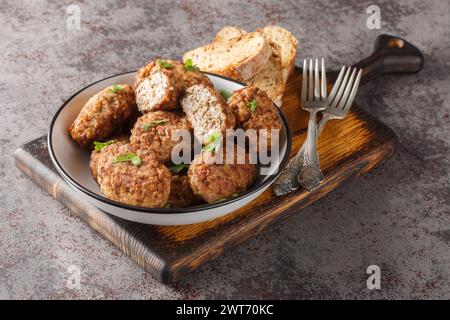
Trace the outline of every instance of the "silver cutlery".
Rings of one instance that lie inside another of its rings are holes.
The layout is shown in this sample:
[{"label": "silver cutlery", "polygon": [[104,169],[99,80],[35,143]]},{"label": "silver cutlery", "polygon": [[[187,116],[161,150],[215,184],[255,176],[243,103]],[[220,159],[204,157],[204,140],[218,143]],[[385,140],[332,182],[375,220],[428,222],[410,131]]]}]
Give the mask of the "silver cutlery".
[{"label": "silver cutlery", "polygon": [[[354,100],[360,82],[362,70],[359,70],[355,80],[356,69],[343,66],[341,69],[337,79],[326,101],[326,109],[321,111],[323,115],[321,120],[318,125],[317,130],[317,135],[319,135],[327,122],[332,119],[342,119],[347,115]],[[298,189],[300,185],[298,177],[298,174],[304,163],[304,157],[306,145],[306,140],[294,158],[293,157],[273,185],[273,189],[276,195],[284,195]],[[351,75],[349,80],[350,71]]]}]

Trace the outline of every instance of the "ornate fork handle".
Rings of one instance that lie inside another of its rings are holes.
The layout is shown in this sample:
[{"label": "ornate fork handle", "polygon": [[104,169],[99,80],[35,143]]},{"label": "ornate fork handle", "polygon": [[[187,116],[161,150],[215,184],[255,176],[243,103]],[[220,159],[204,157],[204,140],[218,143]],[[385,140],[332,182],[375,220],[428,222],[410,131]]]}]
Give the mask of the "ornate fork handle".
[{"label": "ornate fork handle", "polygon": [[308,131],[305,150],[304,155],[304,160],[303,165],[299,173],[298,178],[300,185],[309,191],[315,190],[323,179],[323,175],[320,169],[319,158],[317,151],[317,129],[316,116],[317,112],[311,111],[310,114],[308,126]]},{"label": "ornate fork handle", "polygon": [[[273,189],[276,195],[280,196],[291,192],[298,189],[300,185],[299,183],[298,174],[300,170],[304,165],[304,159],[306,144],[306,140],[297,153],[290,161],[275,182],[273,186]],[[317,126],[317,130],[316,139],[320,134],[324,127],[327,122],[332,119],[332,118],[325,114]]]}]

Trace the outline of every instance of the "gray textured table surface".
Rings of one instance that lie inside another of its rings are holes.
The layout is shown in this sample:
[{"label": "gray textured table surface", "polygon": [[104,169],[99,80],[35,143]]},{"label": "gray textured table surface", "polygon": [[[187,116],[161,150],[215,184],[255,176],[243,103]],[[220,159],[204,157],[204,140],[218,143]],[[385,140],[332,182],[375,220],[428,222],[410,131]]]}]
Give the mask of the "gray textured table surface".
[{"label": "gray textured table surface", "polygon": [[[0,298],[372,298],[450,298],[450,105],[449,82],[450,40],[450,4],[446,1],[249,1],[201,1],[163,2],[139,1],[71,2],[7,0],[0,12],[2,35],[0,42],[0,125],[1,129],[0,148],[3,159],[0,163]],[[324,56],[330,67],[356,61],[370,52],[373,40],[379,33],[392,32],[408,39],[423,51],[426,61],[424,69],[419,75],[381,78],[361,89],[356,101],[395,130],[400,142],[398,153],[390,160],[370,173],[335,191],[317,203],[268,229],[265,233],[230,251],[172,287],[162,285],[23,175],[14,166],[13,151],[19,145],[46,133],[53,113],[74,92],[91,82],[113,74],[137,68],[152,56],[179,57],[184,51],[209,41],[222,26],[232,24],[251,30],[266,24],[278,24],[291,30],[300,41],[300,57]],[[381,266],[381,289],[372,291],[366,288],[366,267],[372,264]],[[366,7],[376,3],[381,9],[381,30],[368,30]],[[81,12],[81,30],[67,29],[67,8],[70,3],[79,5]],[[70,264],[81,267],[81,289],[66,287]]]}]

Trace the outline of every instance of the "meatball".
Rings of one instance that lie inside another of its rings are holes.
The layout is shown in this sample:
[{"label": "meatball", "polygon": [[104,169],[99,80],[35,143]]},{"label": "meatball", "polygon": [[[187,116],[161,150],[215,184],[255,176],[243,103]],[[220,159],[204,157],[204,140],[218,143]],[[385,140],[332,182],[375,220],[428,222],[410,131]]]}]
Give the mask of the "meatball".
[{"label": "meatball", "polygon": [[179,97],[184,93],[186,87],[193,84],[202,83],[212,86],[212,84],[207,76],[198,71],[192,70],[193,71],[186,70],[183,63],[171,60],[158,60],[150,62],[142,68],[137,71],[135,82],[135,86],[138,109],[142,112],[146,112],[160,110],[177,110]]},{"label": "meatball", "polygon": [[118,135],[111,138],[111,140],[104,142],[105,144],[103,148],[99,150],[93,149],[90,159],[90,170],[93,177],[96,182],[98,183],[98,167],[99,159],[102,153],[103,152],[109,148],[113,148],[112,146],[116,144],[124,144],[128,142],[129,138],[127,135]]},{"label": "meatball", "polygon": [[212,135],[220,133],[224,136],[227,129],[234,129],[235,125],[235,117],[231,110],[220,94],[213,88],[204,84],[197,84],[187,88],[185,96],[181,99],[181,105],[194,130],[194,134],[202,144],[208,144],[211,136]]},{"label": "meatball", "polygon": [[[127,204],[145,207],[164,207],[168,200],[170,192],[171,182],[171,175],[169,169],[156,159],[151,151],[128,144],[124,143],[117,143],[106,148],[101,153],[97,165],[100,188],[104,195],[110,199]],[[117,160],[122,160],[131,154],[137,157],[138,162],[124,161],[117,162]]]},{"label": "meatball", "polygon": [[[155,112],[149,112],[138,119],[132,130],[130,141],[133,144],[141,147],[144,146],[153,152],[158,159],[162,161],[167,161],[171,159],[171,151],[182,139],[172,141],[172,136],[176,130],[187,130],[191,136],[192,129],[186,117],[180,114],[164,111],[157,111]],[[184,143],[191,143],[191,141],[181,141]]]},{"label": "meatball", "polygon": [[[265,138],[269,149],[271,145],[271,130],[276,129],[281,129],[281,124],[276,107],[265,92],[255,87],[251,86],[235,91],[228,101],[228,103],[236,118],[237,126],[241,127],[245,130],[250,129],[256,130],[258,135],[258,142]],[[267,131],[258,131],[261,129],[265,129]]]},{"label": "meatball", "polygon": [[163,61],[168,64],[166,68],[154,61],[153,61],[137,71],[135,82],[136,98],[138,109],[142,112],[146,112],[160,110],[175,110],[178,106],[178,101],[183,89],[182,82],[178,74],[173,67],[167,67],[173,63],[167,61]]},{"label": "meatball", "polygon": [[[188,170],[189,183],[194,193],[199,196],[208,203],[212,203],[223,200],[227,198],[233,197],[238,193],[242,192],[248,189],[254,181],[256,177],[256,166],[248,161],[249,157],[245,150],[240,148],[235,148],[235,157],[230,162],[226,157],[224,150],[222,154],[223,159],[222,163],[217,163],[219,153],[209,152],[203,151],[195,157]],[[238,150],[245,154],[245,163],[239,164],[236,160],[236,155]]]},{"label": "meatball", "polygon": [[77,142],[82,147],[91,147],[94,141],[102,141],[108,138],[119,128],[125,123],[131,120],[137,111],[135,101],[135,95],[132,89],[129,85],[121,84],[123,85],[113,85],[104,89],[89,99],[73,123],[69,126],[69,133],[73,140]]},{"label": "meatball", "polygon": [[202,200],[194,194],[190,186],[188,176],[184,175],[174,174],[176,175],[172,175],[171,184],[171,189],[168,204],[169,207],[176,208],[187,207],[199,204]]}]

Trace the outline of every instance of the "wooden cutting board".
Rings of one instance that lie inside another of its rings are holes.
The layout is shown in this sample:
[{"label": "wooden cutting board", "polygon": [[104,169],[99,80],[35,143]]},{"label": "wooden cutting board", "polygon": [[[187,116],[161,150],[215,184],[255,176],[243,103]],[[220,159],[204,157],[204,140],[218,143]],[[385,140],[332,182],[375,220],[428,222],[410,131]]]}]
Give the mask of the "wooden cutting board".
[{"label": "wooden cutting board", "polygon": [[[48,153],[45,136],[37,139],[17,149],[15,155],[16,165],[50,194],[80,216],[93,228],[109,240],[138,264],[150,272],[159,281],[169,283],[196,269],[206,262],[218,257],[223,251],[233,247],[263,230],[272,223],[293,213],[301,214],[301,209],[324,196],[350,179],[370,170],[394,153],[396,142],[395,134],[385,125],[355,105],[352,112],[343,120],[328,122],[319,140],[318,149],[325,178],[323,183],[314,193],[301,190],[283,197],[276,197],[271,188],[245,207],[226,216],[210,221],[194,225],[176,226],[151,226],[126,221],[108,214],[83,201],[60,177],[51,163]],[[299,97],[301,81],[299,70],[297,69],[288,81],[282,109],[286,116],[293,134],[292,153],[296,153],[305,138],[306,117],[299,105]]]}]

